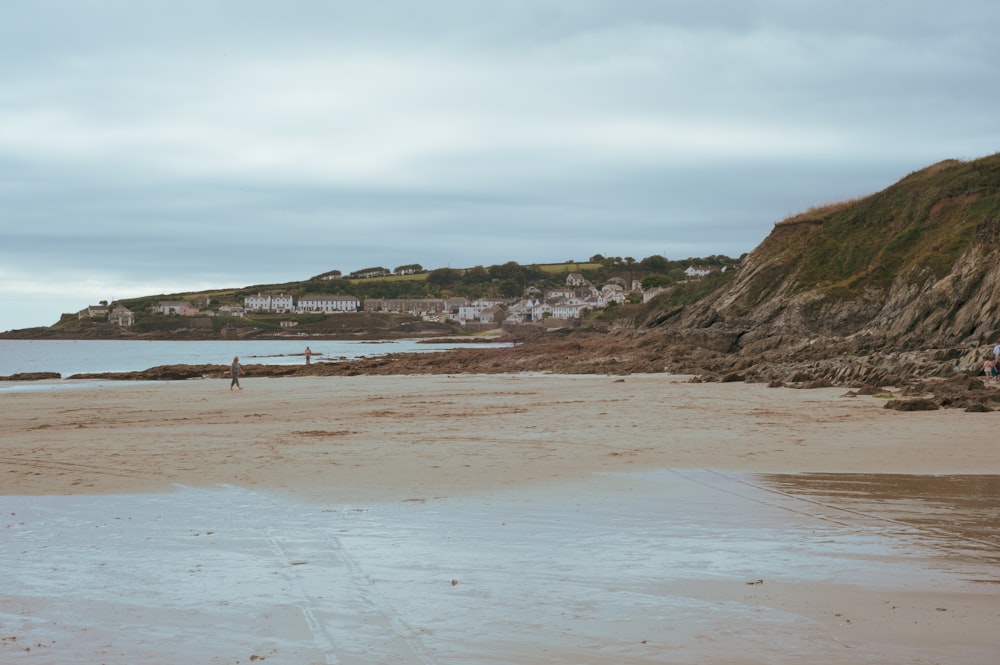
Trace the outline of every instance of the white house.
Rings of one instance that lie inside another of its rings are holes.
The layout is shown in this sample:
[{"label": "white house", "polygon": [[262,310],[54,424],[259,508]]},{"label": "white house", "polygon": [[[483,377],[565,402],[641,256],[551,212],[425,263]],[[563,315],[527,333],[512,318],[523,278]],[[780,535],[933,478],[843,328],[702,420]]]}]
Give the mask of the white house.
[{"label": "white house", "polygon": [[306,295],[299,298],[297,307],[297,311],[302,312],[321,312],[325,313],[340,312],[354,312],[358,310],[361,301],[356,296],[350,295],[336,294],[338,295]]},{"label": "white house", "polygon": [[531,320],[536,321],[541,321],[547,312],[551,316],[553,308],[552,305],[542,302],[536,302],[535,306],[530,310],[531,314]]},{"label": "white house", "polygon": [[252,296],[246,296],[244,306],[247,311],[259,311],[281,313],[292,311],[294,310],[293,298],[291,295],[282,293],[272,294],[263,294],[259,293]]},{"label": "white house", "polygon": [[482,307],[492,307],[502,305],[508,302],[504,299],[500,299],[482,298],[473,302],[474,305]]},{"label": "white house", "polygon": [[601,300],[605,304],[612,302],[622,305],[626,300],[627,296],[624,290],[615,290],[602,294]]},{"label": "white house", "polygon": [[258,293],[258,294],[245,297],[244,302],[244,306],[247,311],[266,311],[270,310],[270,306],[271,300],[270,295]]},{"label": "white house", "polygon": [[592,308],[587,303],[567,301],[553,304],[551,308],[551,314],[553,318],[570,319],[581,318],[581,314],[584,309]]},{"label": "white house", "polygon": [[700,266],[689,266],[685,271],[685,275],[689,278],[702,278],[707,276],[716,270],[712,267]]},{"label": "white house", "polygon": [[459,307],[455,317],[460,322],[474,321],[478,320],[480,312],[482,312],[487,307],[476,304],[464,305]]},{"label": "white house", "polygon": [[563,288],[555,289],[548,291],[545,295],[545,299],[552,301],[558,300],[564,298],[571,298],[576,295],[576,291],[574,288],[567,287]]},{"label": "white house", "polygon": [[292,295],[280,293],[271,296],[271,311],[276,312],[289,312],[294,310],[294,301]]},{"label": "white house", "polygon": [[154,308],[157,312],[167,315],[193,316],[199,314],[199,309],[191,303],[187,301],[159,301]]}]

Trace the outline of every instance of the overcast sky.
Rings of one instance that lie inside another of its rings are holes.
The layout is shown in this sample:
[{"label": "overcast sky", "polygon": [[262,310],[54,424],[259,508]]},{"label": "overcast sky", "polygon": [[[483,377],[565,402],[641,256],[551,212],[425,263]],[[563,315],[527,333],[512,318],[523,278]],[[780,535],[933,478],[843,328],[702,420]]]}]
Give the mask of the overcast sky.
[{"label": "overcast sky", "polygon": [[36,0],[5,3],[0,28],[0,330],[55,323],[61,313],[113,298],[304,279],[326,271],[419,263],[426,268],[584,260],[596,253],[640,259],[657,253],[671,259],[752,251],[777,222],[812,206],[868,195],[942,158],[972,159],[1000,151],[1000,61],[997,46],[1000,4],[992,0],[908,1],[703,0],[495,0],[347,1],[327,0]]}]

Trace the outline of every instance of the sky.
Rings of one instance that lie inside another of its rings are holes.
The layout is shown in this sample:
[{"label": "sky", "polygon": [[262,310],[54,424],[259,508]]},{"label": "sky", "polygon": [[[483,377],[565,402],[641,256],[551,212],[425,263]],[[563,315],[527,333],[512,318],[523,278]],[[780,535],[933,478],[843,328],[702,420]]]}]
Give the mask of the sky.
[{"label": "sky", "polygon": [[101,300],[302,280],[327,271],[420,264],[427,269],[587,260],[591,255],[683,258],[751,252],[780,220],[809,208],[875,193],[914,171],[945,159],[974,159],[1000,151],[1000,59],[995,43],[1000,7],[994,0],[921,1],[671,0],[351,0],[35,0],[4,3],[0,39],[0,331],[48,324]]}]

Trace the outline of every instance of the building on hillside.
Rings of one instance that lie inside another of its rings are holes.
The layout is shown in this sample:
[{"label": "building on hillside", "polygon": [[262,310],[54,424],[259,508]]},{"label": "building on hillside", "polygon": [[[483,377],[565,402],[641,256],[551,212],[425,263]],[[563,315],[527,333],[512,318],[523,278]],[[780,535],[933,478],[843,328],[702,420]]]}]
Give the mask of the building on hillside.
[{"label": "building on hillside", "polygon": [[476,304],[467,304],[459,307],[457,311],[453,315],[455,319],[461,323],[472,322],[477,321],[481,311],[487,308]]},{"label": "building on hillside", "polygon": [[282,293],[269,293],[265,294],[259,293],[245,298],[244,307],[246,311],[257,311],[275,313],[284,313],[293,311],[294,307],[293,297],[291,295]]},{"label": "building on hillside", "polygon": [[129,327],[134,325],[135,320],[134,313],[127,308],[121,305],[116,305],[111,311],[109,315],[109,321],[123,327]]},{"label": "building on hillside", "polygon": [[218,316],[243,317],[245,313],[244,307],[237,305],[221,305],[218,309]]},{"label": "building on hillside", "polygon": [[281,293],[272,295],[271,300],[271,311],[277,313],[286,313],[294,310],[294,300],[292,295]]},{"label": "building on hillside", "polygon": [[395,299],[369,298],[364,301],[363,308],[365,312],[375,312],[409,314],[416,316],[424,316],[443,313],[447,311],[447,302],[443,299],[429,299],[407,298]]},{"label": "building on hillside", "polygon": [[193,316],[199,314],[199,309],[191,303],[187,301],[158,301],[153,310],[165,315]]},{"label": "building on hillside", "polygon": [[685,271],[685,275],[690,279],[700,279],[705,277],[714,272],[718,271],[718,268],[706,266],[689,266]]},{"label": "building on hillside", "polygon": [[88,318],[90,319],[106,317],[109,313],[109,307],[104,305],[98,305],[96,306],[89,306],[77,313],[77,319],[83,319]]},{"label": "building on hillside", "polygon": [[566,285],[570,287],[577,287],[586,285],[588,282],[582,274],[578,272],[572,272],[567,275],[566,280]]},{"label": "building on hillside", "polygon": [[654,287],[643,292],[643,304],[647,303],[668,290],[666,287],[658,286],[659,287]]},{"label": "building on hillside", "polygon": [[335,294],[333,295],[325,294],[323,295],[306,295],[299,298],[297,305],[297,311],[301,313],[309,312],[316,313],[357,312],[360,306],[360,299],[353,295]]},{"label": "building on hillside", "polygon": [[510,306],[506,321],[512,323],[526,323],[534,320],[534,309],[538,306],[540,301],[536,298],[525,298]]},{"label": "building on hillside", "polygon": [[619,305],[624,304],[627,298],[627,294],[622,290],[616,290],[602,294],[602,298],[605,304],[614,303]]},{"label": "building on hillside", "polygon": [[474,301],[474,304],[484,307],[490,307],[502,305],[506,304],[507,300],[503,298],[497,298],[481,298]]},{"label": "building on hillside", "polygon": [[451,297],[445,299],[446,312],[451,316],[457,315],[461,307],[468,305],[468,301],[466,298],[458,297]]},{"label": "building on hillside", "polygon": [[478,319],[480,323],[493,323],[502,324],[507,317],[507,314],[503,307],[499,306],[492,306],[486,308],[479,312]]},{"label": "building on hillside", "polygon": [[554,289],[545,293],[545,299],[549,301],[555,301],[567,298],[571,298],[576,296],[576,289],[569,287],[563,287],[561,288]]},{"label": "building on hillside", "polygon": [[582,318],[582,314],[584,310],[589,310],[594,309],[593,305],[584,302],[574,301],[565,301],[563,302],[555,303],[551,305],[551,315],[553,318],[566,319],[577,319]]}]

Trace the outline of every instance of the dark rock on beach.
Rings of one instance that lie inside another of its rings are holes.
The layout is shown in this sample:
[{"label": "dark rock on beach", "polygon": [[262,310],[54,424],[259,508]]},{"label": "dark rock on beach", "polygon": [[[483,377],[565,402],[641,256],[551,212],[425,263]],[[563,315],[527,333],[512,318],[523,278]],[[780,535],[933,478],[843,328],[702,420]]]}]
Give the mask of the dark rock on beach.
[{"label": "dark rock on beach", "polygon": [[32,381],[58,379],[61,379],[61,374],[56,372],[31,372],[27,373],[17,373],[7,376],[0,376],[0,381]]},{"label": "dark rock on beach", "polygon": [[937,410],[940,408],[938,404],[931,400],[922,398],[916,398],[914,399],[892,399],[887,401],[884,408],[900,411],[924,411]]}]

